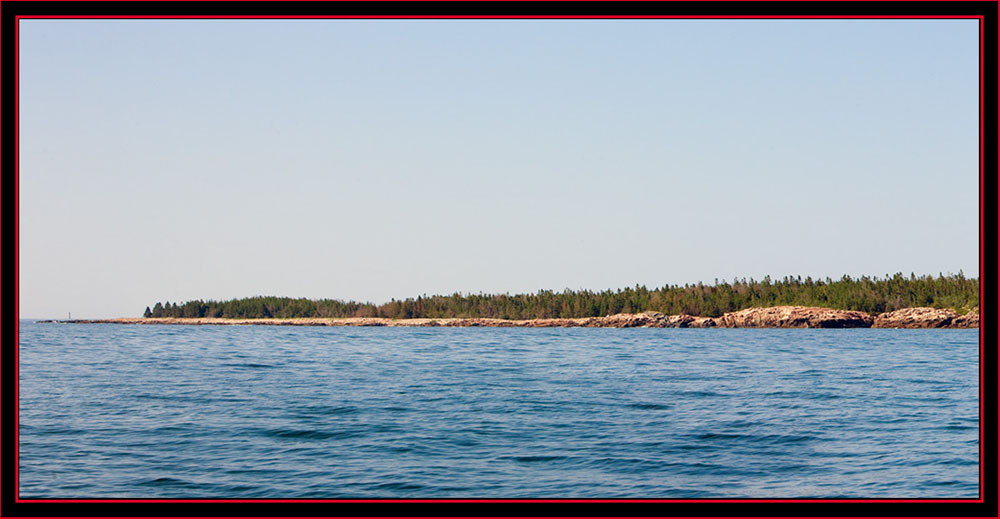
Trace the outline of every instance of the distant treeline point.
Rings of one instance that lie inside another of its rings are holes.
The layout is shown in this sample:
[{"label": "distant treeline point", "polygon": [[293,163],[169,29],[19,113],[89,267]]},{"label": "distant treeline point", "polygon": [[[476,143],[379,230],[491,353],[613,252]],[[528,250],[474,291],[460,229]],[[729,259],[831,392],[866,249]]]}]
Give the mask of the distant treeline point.
[{"label": "distant treeline point", "polygon": [[512,319],[577,318],[654,311],[669,315],[682,314],[711,317],[748,308],[788,305],[810,306],[859,311],[875,314],[911,307],[929,307],[953,310],[961,314],[979,307],[980,283],[978,279],[965,277],[961,271],[958,275],[921,276],[897,274],[883,278],[869,277],[816,280],[799,276],[773,280],[769,276],[759,281],[742,279],[712,284],[672,285],[651,289],[641,286],[597,292],[588,290],[540,291],[534,294],[462,294],[423,296],[378,305],[331,299],[313,300],[302,298],[261,296],[221,301],[158,302],[144,311],[144,317],[294,318],[303,317],[379,317],[395,319],[426,318],[479,318]]}]

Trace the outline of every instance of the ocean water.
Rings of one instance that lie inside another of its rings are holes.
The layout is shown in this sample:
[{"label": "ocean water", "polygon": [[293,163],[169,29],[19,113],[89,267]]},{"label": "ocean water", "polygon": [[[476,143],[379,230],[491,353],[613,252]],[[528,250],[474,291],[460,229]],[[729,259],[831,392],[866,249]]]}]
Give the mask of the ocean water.
[{"label": "ocean water", "polygon": [[19,333],[19,491],[22,498],[816,498],[977,498],[979,490],[978,330],[632,329],[386,328],[44,324],[21,321]]}]

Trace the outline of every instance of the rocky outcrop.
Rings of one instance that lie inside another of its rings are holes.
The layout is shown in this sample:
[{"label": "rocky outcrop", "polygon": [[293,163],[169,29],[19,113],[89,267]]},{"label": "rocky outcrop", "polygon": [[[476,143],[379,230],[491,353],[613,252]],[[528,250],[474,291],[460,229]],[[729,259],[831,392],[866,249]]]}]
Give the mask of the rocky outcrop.
[{"label": "rocky outcrop", "polygon": [[978,309],[963,316],[952,311],[930,308],[908,308],[882,314],[874,318],[863,312],[814,307],[790,306],[752,308],[727,313],[720,317],[702,317],[685,314],[671,315],[650,311],[639,314],[622,313],[600,317],[511,320],[488,318],[439,318],[393,319],[373,317],[359,318],[277,318],[255,319],[203,318],[127,318],[98,320],[38,321],[47,322],[142,324],[229,325],[355,326],[500,327],[546,327],[634,328],[638,327],[661,328],[845,328],[867,327],[888,328],[978,328],[980,320]]},{"label": "rocky outcrop", "polygon": [[582,322],[586,319],[553,318],[554,319],[535,319],[510,321],[510,326],[523,327],[575,327],[582,326]]},{"label": "rocky outcrop", "polygon": [[721,318],[703,317],[695,317],[688,325],[688,327],[693,328],[712,328],[721,326]]},{"label": "rocky outcrop", "polygon": [[789,306],[776,306],[778,307],[751,308],[734,312],[729,312],[718,318],[718,325],[724,327],[741,328],[856,328],[873,326],[873,318],[865,312],[841,310],[817,307]]},{"label": "rocky outcrop", "polygon": [[699,319],[698,317],[687,314],[680,314],[676,315],[671,315],[666,317],[664,327],[677,328],[688,328],[695,321]]},{"label": "rocky outcrop", "polygon": [[[884,313],[877,316],[874,321],[873,327],[878,328],[941,328],[954,327],[955,321],[963,317],[951,310],[926,307],[915,307],[913,308],[906,308]],[[975,318],[978,327],[978,313]]]},{"label": "rocky outcrop", "polygon": [[708,317],[693,316],[688,314],[667,315],[657,312],[647,312],[644,314],[652,314],[654,322],[649,325],[650,327],[665,328],[703,328],[716,327],[718,323],[716,318]]},{"label": "rocky outcrop", "polygon": [[978,310],[974,310],[966,314],[967,315],[957,317],[952,323],[952,327],[959,328],[979,328],[980,324],[980,316]]},{"label": "rocky outcrop", "polygon": [[646,312],[641,314],[629,314],[621,313],[604,317],[592,318],[595,322],[592,324],[601,327],[627,328],[642,327],[664,327],[660,324],[667,318],[664,314],[657,312]]}]

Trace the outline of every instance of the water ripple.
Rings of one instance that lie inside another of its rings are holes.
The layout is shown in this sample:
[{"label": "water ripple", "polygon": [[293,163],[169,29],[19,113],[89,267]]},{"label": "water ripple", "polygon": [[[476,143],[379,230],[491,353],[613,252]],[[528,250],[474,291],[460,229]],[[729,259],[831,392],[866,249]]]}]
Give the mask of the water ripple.
[{"label": "water ripple", "polygon": [[978,330],[784,330],[400,328],[272,327],[117,327],[113,325],[47,325],[20,322],[20,493],[22,497],[201,497],[212,498],[569,497],[706,498],[741,497],[977,497],[979,476]]}]

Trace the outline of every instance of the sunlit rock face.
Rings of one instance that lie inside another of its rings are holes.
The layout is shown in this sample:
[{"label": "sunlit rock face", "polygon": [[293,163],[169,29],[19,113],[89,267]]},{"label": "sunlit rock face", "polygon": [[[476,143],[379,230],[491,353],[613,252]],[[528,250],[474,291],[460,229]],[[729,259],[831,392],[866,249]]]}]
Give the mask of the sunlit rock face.
[{"label": "sunlit rock face", "polygon": [[777,306],[762,308],[751,308],[725,314],[718,319],[718,326],[736,328],[846,328],[871,327],[873,323],[873,318],[865,312],[813,307],[791,306]]},{"label": "sunlit rock face", "polygon": [[977,327],[979,322],[978,313],[961,316],[952,310],[923,307],[901,309],[881,314],[876,317],[873,326],[877,328],[935,328],[958,327]]}]

